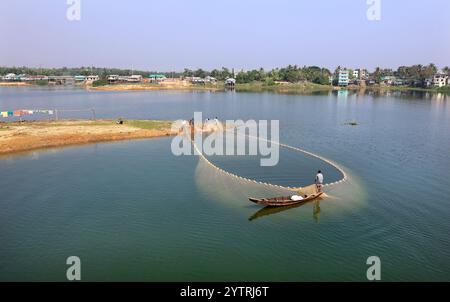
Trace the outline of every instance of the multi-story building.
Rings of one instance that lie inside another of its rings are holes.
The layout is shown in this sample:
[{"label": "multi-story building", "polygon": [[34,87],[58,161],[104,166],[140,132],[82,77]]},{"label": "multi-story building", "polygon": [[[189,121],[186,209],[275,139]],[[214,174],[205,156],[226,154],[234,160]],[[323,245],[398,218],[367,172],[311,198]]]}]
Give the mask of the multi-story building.
[{"label": "multi-story building", "polygon": [[349,82],[349,73],[347,69],[341,69],[338,71],[337,78],[338,86],[348,86]]},{"label": "multi-story building", "polygon": [[449,80],[449,77],[447,75],[440,73],[438,74],[436,74],[433,78],[433,85],[436,87],[441,87],[446,86]]},{"label": "multi-story building", "polygon": [[365,69],[358,69],[359,77],[360,80],[367,80],[368,78],[368,71]]}]

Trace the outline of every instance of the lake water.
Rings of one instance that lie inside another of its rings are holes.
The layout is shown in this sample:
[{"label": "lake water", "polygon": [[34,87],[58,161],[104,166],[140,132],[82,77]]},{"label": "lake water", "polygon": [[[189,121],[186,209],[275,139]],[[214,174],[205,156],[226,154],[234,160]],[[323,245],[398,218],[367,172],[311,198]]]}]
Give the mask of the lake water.
[{"label": "lake water", "polygon": [[[161,119],[190,119],[195,111],[201,111],[205,117],[228,119],[280,120],[280,141],[321,155],[341,165],[350,176],[350,181],[328,190],[329,198],[280,211],[263,209],[246,201],[248,196],[266,196],[279,193],[271,189],[230,178],[218,172],[194,156],[174,157],[170,151],[171,138],[152,139],[95,144],[9,155],[0,157],[0,281],[65,280],[66,258],[73,255],[81,257],[83,281],[223,281],[234,280],[257,281],[366,281],[366,260],[370,255],[381,257],[383,281],[450,281],[450,99],[442,95],[412,94],[355,94],[342,92],[311,95],[286,95],[262,93],[152,91],[148,92],[89,92],[80,89],[60,88],[0,88],[0,111],[19,109],[78,109],[95,108],[98,118]],[[322,161],[282,147],[279,166],[269,168],[260,168],[254,159],[242,157],[210,158],[217,166],[239,175],[280,185],[292,186],[309,184],[318,168],[324,169],[327,182],[338,180],[341,176],[337,170]],[[89,112],[61,113],[62,118],[89,117]],[[345,125],[350,121],[358,121],[358,126]]]}]

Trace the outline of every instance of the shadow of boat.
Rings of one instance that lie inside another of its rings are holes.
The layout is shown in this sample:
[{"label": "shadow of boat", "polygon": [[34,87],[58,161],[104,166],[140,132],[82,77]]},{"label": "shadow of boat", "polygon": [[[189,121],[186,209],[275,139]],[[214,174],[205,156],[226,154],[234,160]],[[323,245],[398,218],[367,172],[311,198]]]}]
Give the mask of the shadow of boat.
[{"label": "shadow of boat", "polygon": [[310,203],[314,203],[313,212],[313,217],[316,223],[318,221],[320,214],[320,200],[323,198],[319,198],[319,199],[308,202],[292,205],[288,206],[280,207],[267,206],[259,210],[252,215],[248,220],[251,221],[262,217],[276,214],[296,208],[298,208]]}]

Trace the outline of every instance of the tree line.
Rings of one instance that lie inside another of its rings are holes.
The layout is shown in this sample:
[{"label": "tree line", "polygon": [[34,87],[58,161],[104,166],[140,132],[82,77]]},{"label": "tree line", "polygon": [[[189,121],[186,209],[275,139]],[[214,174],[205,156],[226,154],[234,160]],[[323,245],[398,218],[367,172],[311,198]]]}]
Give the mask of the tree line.
[{"label": "tree line", "polygon": [[19,67],[0,67],[0,75],[4,75],[9,73],[20,74],[33,75],[56,76],[71,76],[82,75],[86,76],[91,75],[98,75],[103,78],[105,78],[109,75],[113,74],[122,76],[133,75],[131,74],[138,75],[147,76],[151,73],[155,73],[156,72],[126,69],[112,68],[86,67],[80,67],[70,68],[66,67],[58,68],[41,68]]},{"label": "tree line", "polygon": [[237,83],[241,83],[241,84],[254,82],[256,81],[271,84],[280,81],[295,83],[302,81],[307,81],[322,84],[328,84],[331,73],[328,69],[315,66],[303,67],[299,67],[296,65],[288,65],[287,67],[281,68],[275,68],[267,71],[262,68],[245,71],[237,71],[231,70],[225,67],[221,69],[215,69],[209,72],[202,69],[193,70],[185,69],[182,74],[183,77],[202,77],[211,76],[219,80],[224,80],[231,77],[235,77]]},{"label": "tree line", "polygon": [[[203,78],[209,76],[213,77],[221,81],[231,77],[236,78],[237,83],[244,84],[254,82],[261,82],[270,85],[280,81],[294,83],[305,81],[324,85],[329,84],[329,77],[334,74],[330,70],[316,66],[306,66],[300,67],[296,65],[289,65],[286,67],[267,70],[262,68],[245,71],[242,70],[238,71],[224,67],[208,71],[200,68],[196,70],[186,69],[181,72],[158,72],[168,77],[198,77]],[[132,74],[146,76],[157,73],[156,71],[148,71],[113,68],[87,67],[66,68],[68,67],[56,68],[40,68],[18,67],[0,67],[0,75],[11,73],[20,74],[53,76],[98,75],[102,78],[106,78],[109,75],[114,74],[124,76]],[[420,83],[431,77],[437,73],[438,69],[435,64],[422,65],[419,64],[410,66],[401,66],[396,70],[378,67],[368,76],[379,83],[384,76],[394,76]],[[441,70],[450,75],[450,69],[448,66]],[[333,72],[336,74],[340,66]],[[352,72],[350,72],[350,78],[352,78]]]},{"label": "tree line", "polygon": [[[432,63],[428,64],[429,65],[424,65],[418,64],[410,66],[400,66],[397,70],[387,69],[383,69],[378,66],[372,74],[375,81],[380,81],[382,77],[389,76],[393,76],[404,79],[408,79],[418,81],[423,81],[427,79],[431,78],[439,71],[436,65]],[[450,68],[447,66],[442,69],[443,72],[450,75]]]}]

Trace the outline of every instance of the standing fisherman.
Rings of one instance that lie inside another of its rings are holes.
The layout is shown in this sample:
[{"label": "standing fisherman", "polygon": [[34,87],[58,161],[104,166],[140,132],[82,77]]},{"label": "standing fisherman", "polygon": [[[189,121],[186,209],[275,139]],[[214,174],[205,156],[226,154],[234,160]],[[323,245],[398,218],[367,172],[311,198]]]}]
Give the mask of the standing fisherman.
[{"label": "standing fisherman", "polygon": [[322,170],[319,170],[315,178],[316,189],[317,193],[318,193],[322,192],[323,184],[324,177],[321,171]]}]

